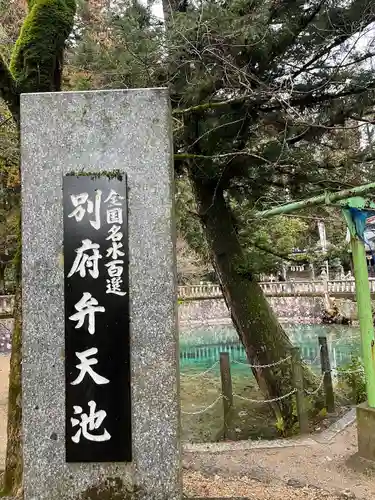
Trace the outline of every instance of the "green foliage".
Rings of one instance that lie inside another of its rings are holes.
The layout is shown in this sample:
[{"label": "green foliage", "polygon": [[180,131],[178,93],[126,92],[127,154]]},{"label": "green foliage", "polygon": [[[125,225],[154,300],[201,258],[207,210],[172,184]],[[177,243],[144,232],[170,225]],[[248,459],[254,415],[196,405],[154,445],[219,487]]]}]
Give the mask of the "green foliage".
[{"label": "green foliage", "polygon": [[[297,406],[296,398],[294,397],[292,398],[291,413],[291,424],[289,428],[286,427],[285,422],[282,416],[278,416],[275,423],[275,426],[279,434],[283,437],[287,437],[293,435],[299,434],[299,426]],[[306,405],[307,411],[311,413],[313,407],[312,402],[310,398],[306,398]]]},{"label": "green foliage", "polygon": [[[342,28],[336,14],[352,22],[342,41],[361,27],[363,20],[356,9],[342,7],[335,1],[314,11],[319,2],[313,2],[308,10],[300,9],[300,2],[275,7],[271,16],[269,3],[239,0],[229,5],[218,2],[204,2],[199,9],[190,4],[186,12],[175,12],[167,30],[163,30],[150,11],[136,2],[120,3],[116,14],[108,12],[86,22],[77,46],[70,50],[67,77],[69,88],[82,89],[168,85],[171,91],[172,105],[175,112],[194,106],[201,106],[202,112],[174,115],[177,185],[178,232],[207,263],[210,257],[198,208],[186,179],[186,174],[192,166],[203,181],[215,179],[219,189],[224,189],[236,218],[236,224],[244,252],[244,261],[238,266],[256,273],[278,271],[283,261],[293,247],[308,248],[307,255],[294,257],[320,265],[325,258],[319,253],[316,218],[330,218],[326,225],[327,237],[331,244],[327,258],[331,261],[338,257],[348,264],[349,258],[345,241],[345,225],[336,209],[327,207],[304,211],[302,215],[316,217],[309,221],[305,219],[274,221],[256,225],[251,222],[251,210],[265,208],[329,188],[334,189],[372,179],[372,170],[357,162],[356,158],[365,154],[357,127],[340,127],[345,121],[345,113],[364,109],[372,97],[371,90],[338,99],[323,99],[316,104],[309,101],[314,85],[321,99],[327,81],[332,86],[332,94],[339,90],[343,75],[348,76],[348,69],[325,63],[323,55]],[[347,53],[346,63],[350,69],[351,83],[366,86],[372,76],[362,67],[353,62],[358,53]],[[322,57],[309,65],[314,69],[300,72],[297,85],[289,86],[288,79],[294,68],[308,63],[311,54],[317,55],[321,51]],[[215,103],[234,96],[242,96],[247,94],[253,96],[247,100],[215,108]],[[285,93],[286,105],[278,104],[278,91]],[[338,25],[326,23],[332,14]],[[197,153],[208,158],[194,158]],[[364,3],[353,0],[351,5]]]},{"label": "green foliage", "polygon": [[204,262],[208,263],[210,260],[210,256],[207,244],[205,239],[203,230],[191,186],[187,178],[181,175],[176,177],[176,196],[176,206],[175,204],[176,213],[177,231],[181,236],[189,245],[193,251],[200,255]]},{"label": "green foliage", "polygon": [[318,417],[323,419],[327,417],[328,412],[326,407],[324,407],[319,411],[318,416]]},{"label": "green foliage", "polygon": [[[309,221],[301,219],[296,222],[267,222],[264,227],[251,222],[251,211],[270,208],[276,204],[319,193],[324,189],[338,189],[375,178],[371,164],[362,162],[368,152],[353,118],[369,111],[374,100],[373,74],[366,69],[366,48],[347,49],[346,42],[375,18],[374,9],[368,0],[352,0],[343,6],[338,0],[325,3],[314,0],[307,6],[304,2],[271,3],[258,1],[237,0],[232,3],[204,2],[198,7],[190,2],[185,12],[174,12],[165,31],[149,10],[136,2],[120,2],[116,12],[101,13],[84,25],[79,42],[69,50],[68,87],[74,89],[169,86],[174,116],[175,166],[179,185],[186,183],[177,196],[178,226],[182,237],[207,261],[210,257],[194,196],[186,182],[186,174],[191,171],[203,182],[213,182],[218,190],[223,190],[236,218],[236,224],[245,255],[242,267],[258,272],[272,272],[279,269],[282,258],[293,246],[308,248],[307,260],[320,264],[323,259],[318,250],[317,218],[329,218],[326,228],[328,240],[332,243],[328,257],[348,260],[344,223],[336,209],[329,207],[304,211],[302,215],[317,217]],[[338,63],[341,52],[346,65]],[[198,106],[195,112],[185,112],[193,106]]]},{"label": "green foliage", "polygon": [[[19,110],[19,93],[24,92],[51,91],[61,89],[61,73],[65,43],[73,26],[75,11],[75,0],[29,0],[28,5],[29,11],[22,26],[20,34],[11,52],[11,58],[9,69],[5,61],[8,55],[8,50],[1,54],[0,61],[0,88],[9,110],[0,104],[0,266],[0,274],[3,278],[4,266],[8,267],[14,257],[17,266],[20,262],[19,205],[20,185],[18,132]],[[12,9],[16,7],[13,1]],[[0,5],[4,12],[4,5]]]},{"label": "green foliage", "polygon": [[13,51],[10,64],[10,70],[17,83],[18,88],[23,92],[49,91],[60,90],[63,55],[66,40],[72,30],[76,6],[75,0],[29,0],[29,12],[22,27],[21,32]]},{"label": "green foliage", "polygon": [[349,364],[339,369],[339,375],[340,381],[349,392],[348,396],[354,404],[359,404],[367,400],[365,376],[362,363],[358,356],[353,356]]},{"label": "green foliage", "polygon": [[305,247],[306,236],[308,225],[301,219],[284,216],[279,216],[252,224],[246,223],[246,211],[239,210],[240,227],[244,228],[239,233],[243,247],[245,251],[245,256],[249,266],[249,270],[255,274],[280,271],[282,265],[291,253],[293,249],[298,247],[303,248]]},{"label": "green foliage", "polygon": [[278,416],[275,423],[275,426],[279,434],[280,435],[284,437],[285,437],[285,433],[286,429],[285,428],[285,424],[284,420],[282,416]]},{"label": "green foliage", "polygon": [[[157,86],[158,82],[156,71],[163,57],[163,31],[160,26],[152,21],[150,9],[143,6],[138,1],[129,1],[125,6],[118,2],[116,14],[108,11],[99,15],[89,23],[83,25],[78,45],[71,49],[68,54],[69,67],[67,69],[67,85],[72,88],[85,90],[95,88],[131,88]],[[154,23],[151,31],[149,27]]]},{"label": "green foliage", "polygon": [[12,274],[13,270],[12,262],[16,252],[19,240],[19,213],[20,191],[19,161],[18,140],[18,131],[10,113],[5,107],[0,104],[0,113],[2,121],[0,124],[0,292],[4,293],[3,287],[5,284],[3,281],[5,270],[8,281],[14,281]]}]

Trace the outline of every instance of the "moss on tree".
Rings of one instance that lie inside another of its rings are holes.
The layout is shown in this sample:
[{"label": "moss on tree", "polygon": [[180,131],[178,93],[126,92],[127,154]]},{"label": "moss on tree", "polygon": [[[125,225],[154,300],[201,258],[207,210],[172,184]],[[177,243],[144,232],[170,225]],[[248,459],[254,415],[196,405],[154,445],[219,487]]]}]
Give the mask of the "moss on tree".
[{"label": "moss on tree", "polygon": [[12,76],[8,66],[0,55],[0,86],[1,96],[4,100],[8,107],[11,112],[14,119],[18,124],[19,121],[19,94],[16,83]]},{"label": "moss on tree", "polygon": [[28,0],[29,11],[22,26],[19,37],[14,46],[9,66],[0,52],[0,94],[9,107],[15,121],[19,123],[19,97],[20,93],[58,91],[61,87],[63,56],[66,41],[73,28],[76,6],[76,0]]},{"label": "moss on tree", "polygon": [[18,88],[23,92],[37,92],[58,91],[61,87],[61,77],[64,47],[67,39],[73,27],[76,4],[75,0],[29,0],[29,12],[21,29],[20,35],[14,47],[10,64],[10,71],[17,84]]},{"label": "moss on tree", "polygon": [[[66,41],[73,27],[76,8],[76,0],[28,0],[28,13],[22,26],[20,35],[13,49],[9,67],[0,53],[0,94],[7,104],[17,125],[20,117],[19,101],[20,93],[58,91],[61,87],[63,56]],[[3,492],[9,494],[16,495],[22,487],[22,442],[21,438],[22,414],[21,398],[22,390],[22,322],[21,299],[21,236],[19,232],[15,264],[17,275],[17,287],[14,312],[15,326],[12,341],[12,351],[9,380],[8,421],[8,438]]]}]

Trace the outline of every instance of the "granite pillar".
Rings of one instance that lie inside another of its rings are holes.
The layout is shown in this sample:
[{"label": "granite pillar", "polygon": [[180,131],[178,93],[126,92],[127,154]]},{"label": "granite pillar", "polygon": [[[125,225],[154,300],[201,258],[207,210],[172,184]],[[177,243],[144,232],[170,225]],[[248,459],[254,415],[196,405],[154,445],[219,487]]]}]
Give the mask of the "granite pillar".
[{"label": "granite pillar", "polygon": [[[137,498],[159,500],[176,500],[181,498],[179,426],[178,358],[178,340],[176,322],[177,296],[176,292],[173,214],[173,178],[171,124],[168,94],[165,89],[126,90],[25,94],[21,96],[22,214],[23,261],[23,436],[25,500],[76,500]],[[111,172],[117,170],[127,173],[129,187],[129,254],[132,386],[132,433],[133,463],[65,463],[64,332],[63,217],[62,193],[63,175],[73,172]],[[137,489],[137,495],[126,493]]]},{"label": "granite pillar", "polygon": [[362,458],[373,461],[375,461],[375,408],[369,407],[367,402],[357,405],[356,409],[358,444],[358,455]]}]

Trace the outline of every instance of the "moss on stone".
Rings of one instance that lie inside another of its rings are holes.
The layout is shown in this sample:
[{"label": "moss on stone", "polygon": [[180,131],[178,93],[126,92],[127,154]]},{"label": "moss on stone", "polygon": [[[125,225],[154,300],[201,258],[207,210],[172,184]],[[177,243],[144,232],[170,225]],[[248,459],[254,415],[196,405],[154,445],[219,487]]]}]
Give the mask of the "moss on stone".
[{"label": "moss on stone", "polygon": [[137,488],[129,488],[129,486],[125,485],[121,478],[116,477],[114,478],[108,478],[103,482],[97,485],[90,487],[86,491],[79,495],[76,500],[136,500],[139,494],[140,490]]},{"label": "moss on stone", "polygon": [[66,41],[73,27],[76,5],[76,0],[28,0],[29,12],[23,24],[20,34],[13,51],[10,66],[10,71],[21,92],[33,92],[56,91],[60,90],[63,53]]},{"label": "moss on stone", "polygon": [[107,171],[93,172],[89,172],[81,170],[82,171],[75,171],[69,172],[65,175],[72,176],[84,176],[91,177],[94,179],[99,179],[99,178],[104,176],[108,178],[109,179],[116,179],[122,182],[124,173],[119,170]]}]

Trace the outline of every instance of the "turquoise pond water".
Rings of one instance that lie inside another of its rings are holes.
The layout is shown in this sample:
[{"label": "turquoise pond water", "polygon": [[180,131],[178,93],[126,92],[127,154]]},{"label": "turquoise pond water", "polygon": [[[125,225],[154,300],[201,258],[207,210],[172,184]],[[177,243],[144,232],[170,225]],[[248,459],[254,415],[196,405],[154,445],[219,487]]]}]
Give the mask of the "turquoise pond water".
[{"label": "turquoise pond water", "polygon": [[[219,360],[219,352],[229,352],[233,372],[244,370],[248,373],[249,369],[246,365],[247,360],[243,346],[239,341],[235,329],[227,325],[215,325],[190,328],[183,328],[180,332],[180,372],[198,372],[206,370]],[[318,336],[326,336],[332,368],[342,367],[348,364],[352,357],[360,354],[359,328],[339,325],[297,324],[285,324],[284,326],[293,344],[300,347],[302,358],[312,365],[316,370],[320,370],[320,360],[318,340]]]}]

